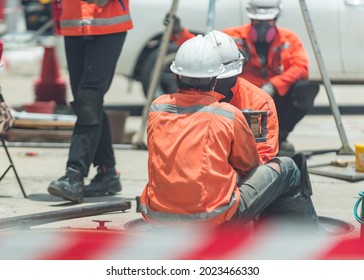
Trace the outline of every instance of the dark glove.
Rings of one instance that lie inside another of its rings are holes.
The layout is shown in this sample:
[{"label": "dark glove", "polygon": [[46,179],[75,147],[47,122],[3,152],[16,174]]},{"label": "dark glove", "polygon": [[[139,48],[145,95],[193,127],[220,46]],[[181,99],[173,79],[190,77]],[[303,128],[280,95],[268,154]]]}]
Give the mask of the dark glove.
[{"label": "dark glove", "polygon": [[[173,35],[179,34],[182,30],[183,29],[181,25],[181,21],[179,17],[175,15],[173,16],[174,22],[172,30]],[[164,20],[163,24],[168,27],[170,15],[168,14],[167,14]]]},{"label": "dark glove", "polygon": [[273,84],[269,82],[265,84],[261,87],[265,92],[266,92],[272,97],[274,97],[275,96],[277,92]]}]

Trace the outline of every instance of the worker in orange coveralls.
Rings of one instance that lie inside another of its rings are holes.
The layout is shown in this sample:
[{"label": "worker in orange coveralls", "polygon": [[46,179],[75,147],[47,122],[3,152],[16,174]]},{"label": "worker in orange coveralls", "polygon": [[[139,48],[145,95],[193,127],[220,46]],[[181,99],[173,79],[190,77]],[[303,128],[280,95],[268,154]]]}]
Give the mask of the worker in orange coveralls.
[{"label": "worker in orange coveralls", "polygon": [[267,208],[275,216],[284,216],[297,222],[303,221],[317,226],[318,222],[316,213],[309,195],[304,194],[305,184],[302,180],[301,173],[293,159],[288,157],[274,158],[266,164],[260,164],[260,160],[255,144],[255,139],[241,110],[225,102],[220,102],[225,96],[214,91],[217,77],[225,72],[219,50],[208,36],[199,35],[186,41],[177,52],[175,60],[171,66],[171,70],[176,76],[178,89],[176,93],[163,95],[155,99],[150,107],[147,130],[148,160],[148,170],[149,180],[141,195],[140,210],[144,219],[151,223],[196,223],[216,227],[229,222],[241,221],[248,222],[262,214]]},{"label": "worker in orange coveralls", "polygon": [[219,102],[227,102],[242,110],[263,111],[267,113],[266,128],[261,128],[266,130],[266,141],[257,141],[256,145],[262,163],[266,163],[275,157],[278,152],[278,119],[274,101],[265,91],[249,82],[245,79],[240,77],[239,76],[243,68],[243,57],[233,39],[225,33],[215,30],[207,34],[207,35],[214,43],[219,50],[221,56],[222,62],[225,67],[225,72],[218,76],[216,85],[214,90],[219,93],[223,94],[225,97]]},{"label": "worker in orange coveralls", "polygon": [[[247,7],[247,13],[251,22],[242,26],[227,28],[222,31],[232,37],[236,42],[245,59],[244,68],[240,76],[261,88],[273,97],[278,115],[279,125],[279,151],[280,155],[286,155],[290,156],[294,154],[295,150],[294,146],[287,140],[289,134],[300,120],[304,117],[313,106],[314,100],[319,90],[319,84],[308,81],[308,71],[309,63],[308,56],[299,37],[292,31],[277,26],[277,21],[282,10],[282,4],[280,0],[250,0]],[[177,45],[181,45],[186,39],[196,36],[181,26],[179,18],[175,17],[173,32],[173,40]]]}]

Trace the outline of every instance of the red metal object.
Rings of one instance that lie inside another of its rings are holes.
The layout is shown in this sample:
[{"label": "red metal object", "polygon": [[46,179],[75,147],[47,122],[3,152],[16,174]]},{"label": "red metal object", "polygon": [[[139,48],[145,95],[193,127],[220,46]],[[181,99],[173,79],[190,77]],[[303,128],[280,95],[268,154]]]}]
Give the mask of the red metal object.
[{"label": "red metal object", "polygon": [[24,154],[28,157],[33,157],[38,156],[38,153],[36,152],[27,152]]},{"label": "red metal object", "polygon": [[27,104],[23,105],[23,107],[26,112],[33,113],[39,113],[50,114],[54,114],[56,103],[55,101],[36,101],[31,104]]},{"label": "red metal object", "polygon": [[55,101],[59,105],[66,105],[66,84],[64,79],[60,76],[60,72],[58,60],[55,51],[55,46],[49,47],[44,47],[44,55],[42,63],[41,75],[35,82],[35,89],[36,101]]},{"label": "red metal object", "polygon": [[95,228],[98,230],[107,230],[107,227],[104,225],[108,222],[112,222],[109,220],[91,220],[98,223],[98,226]]}]

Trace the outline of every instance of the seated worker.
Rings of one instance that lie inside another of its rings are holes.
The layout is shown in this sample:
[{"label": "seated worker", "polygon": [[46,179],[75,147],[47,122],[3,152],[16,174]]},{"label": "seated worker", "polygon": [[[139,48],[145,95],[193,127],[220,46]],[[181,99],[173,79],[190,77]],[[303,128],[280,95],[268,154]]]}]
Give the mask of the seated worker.
[{"label": "seated worker", "polygon": [[[292,159],[288,157],[276,158],[261,166],[253,135],[242,112],[231,104],[219,101],[225,96],[213,91],[217,78],[224,70],[219,52],[209,38],[200,35],[187,41],[180,47],[170,68],[176,76],[178,91],[174,93],[160,96],[153,101],[148,117],[147,133],[148,157],[148,182],[141,195],[140,210],[144,219],[151,223],[194,223],[208,225],[214,227],[222,225],[228,221],[239,221],[248,222],[262,213],[267,207],[278,206],[276,213],[280,215],[287,211],[290,219],[316,225],[318,221],[310,196],[303,197],[303,185],[300,171]],[[294,207],[285,207],[285,202]]]},{"label": "seated worker", "polygon": [[214,91],[223,94],[225,97],[219,102],[227,102],[233,105],[239,109],[249,109],[255,111],[263,111],[267,112],[267,120],[266,131],[267,141],[261,142],[257,142],[256,145],[262,163],[266,163],[277,155],[278,151],[278,120],[275,105],[273,100],[265,91],[242,78],[238,75],[242,72],[243,66],[243,57],[233,39],[229,36],[222,32],[214,30],[206,35],[214,44],[218,49],[221,56],[222,62],[225,67],[225,72],[217,77],[217,82]]},{"label": "seated worker", "polygon": [[[247,14],[251,21],[246,25],[228,28],[221,31],[231,36],[236,42],[238,47],[245,57],[245,63],[244,68],[240,76],[266,91],[270,95],[273,97],[276,107],[279,123],[279,155],[293,155],[295,150],[293,145],[287,141],[287,137],[297,124],[308,112],[313,106],[314,100],[319,90],[319,84],[308,81],[308,74],[309,62],[307,53],[299,37],[292,31],[277,26],[277,22],[282,10],[282,4],[280,0],[249,0],[247,7]],[[177,45],[181,45],[184,41],[196,35],[189,32],[186,28],[182,28],[180,21],[177,17],[173,31],[173,40]]]}]

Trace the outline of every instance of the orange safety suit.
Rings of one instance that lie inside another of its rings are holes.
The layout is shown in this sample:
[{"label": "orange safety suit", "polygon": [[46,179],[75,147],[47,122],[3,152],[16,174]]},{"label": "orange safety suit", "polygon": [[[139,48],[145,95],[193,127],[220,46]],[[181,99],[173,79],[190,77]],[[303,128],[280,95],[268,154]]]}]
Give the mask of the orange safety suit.
[{"label": "orange safety suit", "polygon": [[[279,129],[278,118],[276,108],[274,101],[265,91],[244,79],[245,78],[239,78],[232,90],[233,96],[229,103],[240,109],[261,110],[267,112],[267,141],[256,143],[257,149],[262,163],[266,163],[277,155],[279,148]],[[178,44],[182,44],[187,39],[189,39],[195,36],[186,29],[184,29],[182,33],[174,37],[173,40]]]},{"label": "orange safety suit", "polygon": [[274,101],[265,91],[257,87],[243,78],[238,78],[236,83],[232,90],[233,96],[229,103],[240,109],[260,110],[267,112],[267,125],[266,129],[267,135],[267,141],[261,142],[256,143],[257,149],[262,163],[266,163],[277,155],[279,147],[278,134],[279,131],[278,118]]},{"label": "orange safety suit", "polygon": [[[250,22],[246,25],[223,29],[222,31],[233,38],[236,42],[239,48],[248,54],[244,63],[243,70],[240,76],[244,78],[259,87],[268,82],[272,83],[280,96],[284,96],[293,84],[300,80],[308,78],[308,71],[309,63],[308,56],[299,37],[293,32],[283,28],[277,27],[277,35],[272,42],[269,48],[268,57],[268,61],[266,66],[261,66],[253,41],[249,38],[249,33],[251,26]],[[191,33],[184,27],[182,32],[171,37],[175,43],[179,45],[195,35]]]},{"label": "orange safety suit", "polygon": [[255,148],[255,140],[244,116],[239,109],[227,103],[218,102],[225,96],[215,92],[184,91],[172,94],[162,95],[153,101],[148,118],[147,137],[148,150],[149,154],[148,165],[149,180],[141,196],[141,211],[144,219],[150,222],[157,221],[190,221],[206,223],[215,226],[220,224],[230,219],[236,211],[240,200],[240,195],[237,183],[237,173],[242,179],[259,164],[259,156]]},{"label": "orange safety suit", "polygon": [[129,8],[129,0],[117,0],[111,1],[103,7],[101,8],[94,4],[89,4],[80,0],[62,0],[62,12],[59,23],[60,27],[60,34],[67,36],[82,36],[108,34],[123,32],[132,29],[133,25]]}]

